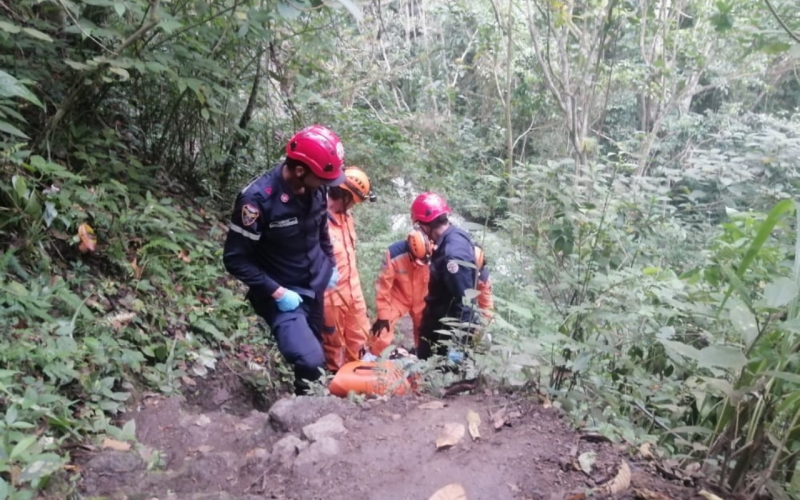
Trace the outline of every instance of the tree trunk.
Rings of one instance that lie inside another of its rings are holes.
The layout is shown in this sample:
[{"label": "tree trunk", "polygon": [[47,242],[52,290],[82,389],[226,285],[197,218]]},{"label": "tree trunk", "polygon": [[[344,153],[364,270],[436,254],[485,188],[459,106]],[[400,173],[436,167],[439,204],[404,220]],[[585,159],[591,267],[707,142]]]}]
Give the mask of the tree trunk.
[{"label": "tree trunk", "polygon": [[240,149],[246,144],[249,138],[246,129],[252,118],[258,95],[258,89],[260,85],[263,73],[262,68],[263,64],[261,60],[264,52],[263,46],[258,49],[256,71],[248,101],[239,122],[222,167],[220,178],[220,187],[222,191],[226,190],[230,181],[231,174],[236,163],[236,158]]}]

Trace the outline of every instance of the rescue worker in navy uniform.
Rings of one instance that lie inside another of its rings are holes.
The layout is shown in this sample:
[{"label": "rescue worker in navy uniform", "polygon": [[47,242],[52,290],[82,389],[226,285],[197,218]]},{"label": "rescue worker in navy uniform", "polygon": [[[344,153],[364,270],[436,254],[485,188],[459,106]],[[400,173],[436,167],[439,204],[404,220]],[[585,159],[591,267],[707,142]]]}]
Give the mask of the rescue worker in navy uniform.
[{"label": "rescue worker in navy uniform", "polygon": [[335,287],[338,277],[331,240],[328,231],[326,186],[338,186],[344,182],[344,148],[338,136],[324,126],[314,125],[297,132],[287,143],[285,160],[247,185],[236,197],[222,260],[227,270],[250,288],[247,297],[257,314],[265,319],[281,353],[294,370],[296,394],[303,394],[309,386],[303,380],[317,380],[325,361],[321,341],[325,289]]},{"label": "rescue worker in navy uniform", "polygon": [[[469,233],[451,224],[447,216],[452,212],[445,200],[438,194],[427,192],[418,196],[411,205],[411,215],[413,224],[428,236],[435,246],[431,256],[428,289],[421,321],[417,354],[420,359],[427,359],[434,354],[447,355],[451,361],[457,362],[463,359],[463,353],[456,349],[449,351],[440,343],[444,336],[435,331],[449,329],[441,320],[446,317],[452,318],[463,323],[476,324],[476,313],[471,302],[465,301],[466,290],[476,288],[476,269],[459,264],[457,260],[475,265],[475,247]],[[471,333],[473,327],[460,327]]]}]

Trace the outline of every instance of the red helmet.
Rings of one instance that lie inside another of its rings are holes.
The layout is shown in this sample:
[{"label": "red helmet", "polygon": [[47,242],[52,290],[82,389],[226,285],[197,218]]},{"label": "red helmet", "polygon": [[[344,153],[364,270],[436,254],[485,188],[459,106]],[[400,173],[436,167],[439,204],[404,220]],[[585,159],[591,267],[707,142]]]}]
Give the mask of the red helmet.
[{"label": "red helmet", "polygon": [[427,192],[419,195],[413,202],[411,206],[411,214],[412,222],[429,223],[438,217],[443,214],[450,214],[451,210],[446,201],[439,195],[431,192]]},{"label": "red helmet", "polygon": [[326,127],[319,125],[312,125],[297,132],[287,143],[286,152],[287,157],[301,162],[308,166],[313,174],[320,178],[328,185],[337,186],[343,183],[345,179],[343,171],[344,157],[344,148],[338,136]]}]

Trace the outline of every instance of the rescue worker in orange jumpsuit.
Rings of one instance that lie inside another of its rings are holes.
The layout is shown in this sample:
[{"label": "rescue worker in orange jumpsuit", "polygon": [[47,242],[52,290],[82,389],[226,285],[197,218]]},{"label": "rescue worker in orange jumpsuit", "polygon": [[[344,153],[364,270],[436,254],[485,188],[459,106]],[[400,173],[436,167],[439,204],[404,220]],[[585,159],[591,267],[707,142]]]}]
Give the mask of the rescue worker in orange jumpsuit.
[{"label": "rescue worker in orange jumpsuit", "polygon": [[373,355],[378,356],[393,342],[395,326],[398,320],[406,314],[410,314],[412,320],[414,349],[419,347],[419,328],[422,315],[424,311],[430,273],[428,265],[433,251],[433,244],[423,232],[415,229],[408,233],[407,238],[390,245],[383,259],[379,275],[375,282],[377,318],[370,331],[373,336],[370,350]]},{"label": "rescue worker in orange jumpsuit", "polygon": [[477,305],[483,317],[489,322],[491,321],[493,308],[492,285],[488,269],[486,263],[485,254],[481,246],[476,244],[475,249],[476,266],[478,269],[478,281],[475,289],[480,293],[476,299]]},{"label": "rescue worker in orange jumpsuit", "polygon": [[356,264],[356,235],[353,217],[349,209],[366,200],[375,201],[377,197],[371,192],[370,182],[365,172],[356,166],[344,168],[345,182],[339,186],[328,188],[328,228],[333,246],[334,257],[340,278],[335,288],[326,290],[324,300],[323,346],[326,368],[334,373],[346,363],[359,360],[366,348],[370,326],[364,297]]}]

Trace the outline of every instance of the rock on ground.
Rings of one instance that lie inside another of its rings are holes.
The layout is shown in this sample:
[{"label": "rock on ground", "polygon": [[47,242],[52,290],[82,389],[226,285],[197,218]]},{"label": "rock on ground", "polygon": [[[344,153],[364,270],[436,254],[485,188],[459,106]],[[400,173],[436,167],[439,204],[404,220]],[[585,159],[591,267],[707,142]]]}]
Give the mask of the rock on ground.
[{"label": "rock on ground", "polygon": [[303,429],[303,434],[309,441],[314,442],[327,437],[333,437],[338,436],[347,432],[342,418],[335,413],[331,413],[324,416],[312,424],[306,425]]},{"label": "rock on ground", "polygon": [[323,397],[303,396],[283,399],[278,401],[270,408],[269,413],[270,422],[274,429],[280,432],[287,432],[298,431],[305,426],[314,422],[324,415],[331,413],[345,413],[353,410],[355,405],[346,400],[332,396]]}]

